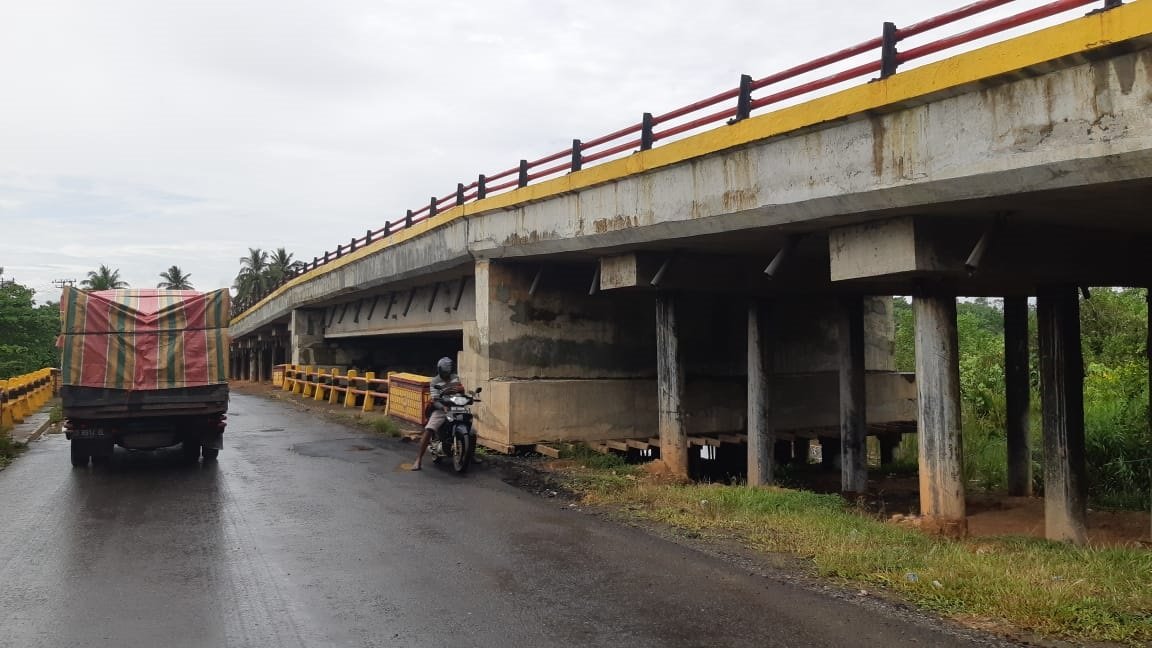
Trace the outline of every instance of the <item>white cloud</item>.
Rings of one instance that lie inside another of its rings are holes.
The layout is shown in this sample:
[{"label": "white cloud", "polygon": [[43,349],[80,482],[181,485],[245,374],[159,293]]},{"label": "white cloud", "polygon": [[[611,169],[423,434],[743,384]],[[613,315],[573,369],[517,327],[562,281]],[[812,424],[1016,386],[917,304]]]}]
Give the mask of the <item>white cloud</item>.
[{"label": "white cloud", "polygon": [[[249,0],[245,2],[121,0],[41,0],[0,5],[0,76],[0,263],[8,274],[50,294],[51,280],[106,264],[118,268],[133,285],[154,286],[157,273],[174,263],[191,272],[198,288],[228,284],[248,246],[287,247],[307,259],[475,177],[565,148],[573,137],[587,139],[635,122],[644,110],[658,113],[735,86],[740,72],[761,76],[875,36],[886,19],[905,25],[959,5],[961,0],[796,2],[717,0],[704,4],[677,0],[529,0],[413,2],[366,0]],[[999,15],[1040,4],[1027,0],[993,13]]]}]

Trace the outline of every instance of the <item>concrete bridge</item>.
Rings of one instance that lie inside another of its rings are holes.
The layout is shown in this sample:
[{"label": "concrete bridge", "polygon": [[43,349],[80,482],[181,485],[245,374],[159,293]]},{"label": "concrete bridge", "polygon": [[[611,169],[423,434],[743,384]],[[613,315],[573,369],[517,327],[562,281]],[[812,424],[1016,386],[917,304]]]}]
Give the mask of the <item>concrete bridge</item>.
[{"label": "concrete bridge", "polygon": [[[903,422],[915,421],[919,435],[921,507],[928,528],[951,534],[965,533],[956,319],[957,296],[984,295],[1005,297],[1010,479],[1014,494],[1029,494],[1027,301],[1038,303],[1048,536],[1084,542],[1085,498],[1078,288],[1090,285],[1150,285],[1152,163],[1152,0],[1127,3],[1063,2],[1045,4],[1048,13],[1080,6],[1099,10],[1061,24],[895,74],[897,65],[973,36],[964,34],[900,52],[899,40],[1003,2],[983,2],[909,28],[886,27],[883,37],[844,52],[849,56],[880,48],[881,60],[848,71],[880,78],[761,115],[751,111],[848,78],[844,72],[755,99],[751,95],[789,76],[743,79],[740,89],[700,103],[737,102],[713,115],[732,122],[696,133],[705,119],[672,124],[685,110],[654,117],[612,136],[623,143],[591,154],[612,137],[574,143],[570,159],[558,154],[476,181],[326,256],[234,317],[234,375],[267,376],[274,361],[427,373],[441,355],[457,355],[464,380],[488,394],[479,420],[483,434],[510,444],[556,439],[659,438],[660,459],[677,474],[691,469],[690,435],[744,431],[747,435],[747,475],[751,484],[770,482],[774,463],[790,459],[792,438],[806,461],[807,436],[822,437],[825,455],[838,457],[845,493],[866,488],[865,436],[878,433],[889,449]],[[917,379],[894,373],[890,295],[915,296]]]}]

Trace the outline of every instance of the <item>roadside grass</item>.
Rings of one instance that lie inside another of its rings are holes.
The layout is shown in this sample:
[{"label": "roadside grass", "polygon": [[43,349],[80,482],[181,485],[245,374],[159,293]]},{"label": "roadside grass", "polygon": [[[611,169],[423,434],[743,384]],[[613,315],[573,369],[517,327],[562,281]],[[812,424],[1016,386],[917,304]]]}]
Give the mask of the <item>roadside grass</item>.
[{"label": "roadside grass", "polygon": [[25,449],[25,445],[12,440],[9,433],[10,428],[0,428],[0,468],[7,466],[17,455]]},{"label": "roadside grass", "polygon": [[586,504],[610,507],[623,513],[696,533],[734,539],[755,550],[793,554],[808,560],[816,574],[856,586],[883,590],[936,613],[985,627],[998,625],[1048,636],[1083,641],[1107,641],[1141,646],[1152,640],[1152,551],[1121,548],[1079,548],[1037,539],[1016,537],[951,540],[927,536],[915,529],[874,519],[851,508],[838,496],[778,488],[660,483],[632,465],[600,466],[597,456],[584,464],[577,452],[572,455],[577,466],[566,471],[571,489],[582,494]]},{"label": "roadside grass", "polygon": [[377,417],[372,421],[371,426],[374,432],[383,436],[395,438],[401,436],[401,432],[400,428],[395,421],[388,417]]},{"label": "roadside grass", "polygon": [[49,412],[49,421],[53,424],[59,423],[64,420],[62,405],[59,401],[54,403]]}]

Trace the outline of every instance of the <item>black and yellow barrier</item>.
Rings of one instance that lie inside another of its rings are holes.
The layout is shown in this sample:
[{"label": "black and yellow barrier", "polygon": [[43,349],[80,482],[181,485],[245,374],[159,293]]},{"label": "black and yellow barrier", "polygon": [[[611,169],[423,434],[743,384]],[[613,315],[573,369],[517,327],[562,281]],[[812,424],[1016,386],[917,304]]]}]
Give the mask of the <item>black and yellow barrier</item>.
[{"label": "black and yellow barrier", "polygon": [[40,409],[58,390],[59,374],[57,369],[45,368],[37,371],[0,381],[0,427],[7,427],[24,421],[26,417]]}]

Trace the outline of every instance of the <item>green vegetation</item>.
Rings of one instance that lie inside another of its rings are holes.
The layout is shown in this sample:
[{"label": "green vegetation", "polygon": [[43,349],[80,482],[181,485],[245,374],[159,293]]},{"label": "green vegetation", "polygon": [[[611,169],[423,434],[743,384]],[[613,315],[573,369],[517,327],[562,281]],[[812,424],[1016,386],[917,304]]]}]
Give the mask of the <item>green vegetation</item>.
[{"label": "green vegetation", "polygon": [[109,268],[104,265],[100,265],[96,271],[89,271],[86,278],[80,284],[82,289],[89,291],[113,290],[127,288],[129,284],[120,278],[119,270]]},{"label": "green vegetation", "polygon": [[398,425],[391,417],[386,416],[374,417],[372,423],[372,429],[378,434],[388,437],[397,437],[401,436],[401,431]]},{"label": "green vegetation", "polygon": [[577,452],[574,467],[565,471],[567,487],[583,494],[585,504],[599,505],[706,537],[735,540],[755,550],[799,556],[815,573],[865,590],[889,592],[932,611],[986,628],[1006,626],[1076,641],[1091,640],[1140,645],[1152,640],[1152,591],[1147,585],[1152,574],[1152,554],[1145,550],[1080,548],[1036,539],[1014,538],[951,540],[928,536],[911,527],[881,522],[851,508],[840,497],[779,488],[663,483],[631,467],[589,467],[600,459]]},{"label": "green vegetation", "polygon": [[241,269],[236,278],[233,287],[236,291],[236,299],[238,303],[248,303],[280,284],[290,273],[298,271],[304,264],[293,260],[293,254],[280,247],[270,254],[259,248],[250,248],[248,255],[240,258]]},{"label": "green vegetation", "polygon": [[178,266],[172,265],[169,269],[159,274],[162,281],[157,284],[157,288],[171,290],[192,290],[193,287],[190,281],[190,274],[183,273]]},{"label": "green vegetation", "polygon": [[0,468],[7,466],[15,456],[22,452],[25,447],[24,444],[14,442],[9,435],[9,430],[5,428],[0,428]]},{"label": "green vegetation", "polygon": [[1,278],[4,270],[0,269],[0,380],[58,365],[58,352],[55,346],[55,340],[59,330],[59,306],[54,302],[38,305],[34,302],[35,291],[21,284]]},{"label": "green vegetation", "polygon": [[[1148,509],[1152,481],[1152,438],[1148,425],[1148,369],[1146,349],[1147,309],[1144,289],[1094,289],[1089,300],[1081,300],[1081,319],[1085,373],[1085,403],[1086,451],[1090,497],[1095,506]],[[980,299],[958,303],[958,316],[965,471],[968,482],[989,490],[1003,490],[1006,480],[1005,404],[1003,359],[1004,339],[1002,314],[998,302]],[[1033,474],[1037,492],[1042,492],[1042,446],[1035,311],[1030,312],[1031,349]],[[899,297],[894,301],[896,325],[896,360],[899,371],[914,371],[913,315],[911,305]],[[914,438],[909,437],[908,447],[901,448],[902,457],[915,460]]]}]

